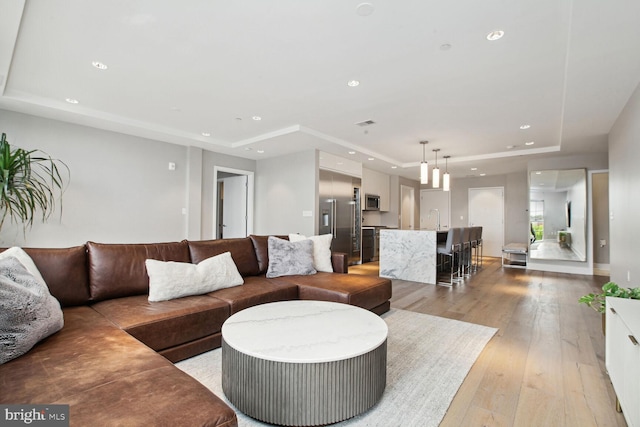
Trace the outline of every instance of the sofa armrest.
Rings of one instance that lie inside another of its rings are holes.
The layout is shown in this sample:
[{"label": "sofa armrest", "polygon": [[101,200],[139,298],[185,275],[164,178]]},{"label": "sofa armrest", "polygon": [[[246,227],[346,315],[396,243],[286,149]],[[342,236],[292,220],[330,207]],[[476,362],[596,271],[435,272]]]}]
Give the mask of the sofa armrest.
[{"label": "sofa armrest", "polygon": [[333,252],[331,256],[332,265],[334,273],[344,273],[344,274],[348,273],[348,256],[346,253],[338,252]]}]

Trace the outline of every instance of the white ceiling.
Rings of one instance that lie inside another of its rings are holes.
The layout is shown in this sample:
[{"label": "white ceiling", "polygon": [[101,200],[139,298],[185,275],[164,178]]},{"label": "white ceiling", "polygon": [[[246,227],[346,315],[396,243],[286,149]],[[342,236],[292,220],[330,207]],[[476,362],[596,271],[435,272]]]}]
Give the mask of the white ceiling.
[{"label": "white ceiling", "polygon": [[[434,148],[440,149],[439,156],[450,155],[449,168],[454,178],[483,173],[490,175],[525,170],[529,159],[607,150],[607,133],[640,80],[640,2],[636,0],[455,0],[369,0],[370,6],[360,6],[364,0],[253,0],[231,1],[193,0],[2,0],[0,7],[0,108],[8,109],[174,143],[198,146],[236,156],[259,159],[315,148],[363,162],[366,167],[417,179],[422,152],[421,140],[428,140],[427,159],[433,164]],[[504,38],[490,43],[485,36],[495,29],[505,30]],[[105,62],[107,71],[94,68],[91,61]],[[366,128],[354,125],[367,119],[377,123]],[[356,88],[346,85],[353,78],[361,82]],[[77,99],[79,104],[69,104],[65,98]],[[362,17],[362,9],[373,13]]]}]

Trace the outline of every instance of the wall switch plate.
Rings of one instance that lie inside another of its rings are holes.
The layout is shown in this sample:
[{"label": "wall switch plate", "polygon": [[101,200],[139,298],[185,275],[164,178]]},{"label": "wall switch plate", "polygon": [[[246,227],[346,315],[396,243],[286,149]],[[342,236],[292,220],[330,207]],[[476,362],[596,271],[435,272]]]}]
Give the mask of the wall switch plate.
[{"label": "wall switch plate", "polygon": [[629,269],[627,272],[627,282],[631,282],[631,274]]},{"label": "wall switch plate", "polygon": [[168,170],[171,170],[172,171],[176,169],[176,164],[173,162],[169,162],[168,166]]},{"label": "wall switch plate", "polygon": [[303,210],[302,212],[302,216],[305,217],[312,217],[313,215],[312,211],[308,210]]}]

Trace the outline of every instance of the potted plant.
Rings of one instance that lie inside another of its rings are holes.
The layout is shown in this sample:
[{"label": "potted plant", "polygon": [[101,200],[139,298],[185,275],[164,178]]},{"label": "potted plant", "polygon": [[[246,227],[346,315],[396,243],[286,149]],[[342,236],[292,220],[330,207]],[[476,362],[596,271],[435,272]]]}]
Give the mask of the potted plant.
[{"label": "potted plant", "polygon": [[25,150],[21,148],[12,148],[6,138],[6,134],[2,133],[0,141],[0,230],[8,216],[14,223],[22,223],[25,231],[32,226],[34,218],[39,210],[42,215],[43,222],[50,217],[55,208],[56,199],[61,199],[65,187],[61,170],[69,177],[69,169],[64,162],[52,158],[47,154],[39,150]]},{"label": "potted plant", "polygon": [[594,309],[596,311],[602,314],[602,323],[603,333],[605,333],[605,324],[606,296],[631,299],[640,299],[640,287],[632,288],[625,288],[619,287],[615,282],[607,282],[602,287],[602,292],[598,294],[590,293],[579,298],[579,303],[583,303]]}]

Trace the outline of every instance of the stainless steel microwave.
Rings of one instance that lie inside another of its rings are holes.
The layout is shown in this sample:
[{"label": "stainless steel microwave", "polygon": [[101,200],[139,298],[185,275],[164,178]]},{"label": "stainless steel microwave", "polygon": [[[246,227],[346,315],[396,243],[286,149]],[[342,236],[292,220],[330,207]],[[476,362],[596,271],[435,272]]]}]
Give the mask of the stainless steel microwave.
[{"label": "stainless steel microwave", "polygon": [[365,196],[364,206],[364,210],[367,211],[379,211],[380,209],[380,196],[377,195],[367,194]]}]

